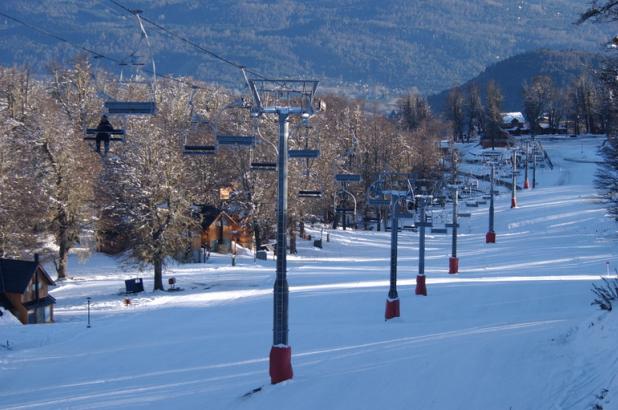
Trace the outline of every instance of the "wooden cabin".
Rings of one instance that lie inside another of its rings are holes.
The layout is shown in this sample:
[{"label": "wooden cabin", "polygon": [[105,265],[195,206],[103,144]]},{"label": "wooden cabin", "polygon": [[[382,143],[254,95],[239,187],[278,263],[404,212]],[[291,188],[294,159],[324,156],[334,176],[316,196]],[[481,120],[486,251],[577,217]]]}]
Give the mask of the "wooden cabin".
[{"label": "wooden cabin", "polygon": [[245,224],[240,223],[237,219],[225,212],[211,206],[204,206],[202,209],[202,219],[201,246],[205,247],[215,252],[224,253],[228,253],[233,251],[232,246],[233,241],[244,247],[251,248],[253,243],[252,232]]},{"label": "wooden cabin", "polygon": [[511,135],[506,130],[500,129],[499,131],[500,135],[494,137],[493,142],[490,136],[486,135],[482,136],[480,140],[480,144],[483,148],[502,147],[500,148],[509,147],[513,145]]},{"label": "wooden cabin", "polygon": [[55,283],[39,262],[37,256],[34,261],[26,261],[0,258],[0,305],[11,312],[23,324],[45,323],[54,322],[53,307],[56,301],[48,292],[49,286],[55,286]]}]

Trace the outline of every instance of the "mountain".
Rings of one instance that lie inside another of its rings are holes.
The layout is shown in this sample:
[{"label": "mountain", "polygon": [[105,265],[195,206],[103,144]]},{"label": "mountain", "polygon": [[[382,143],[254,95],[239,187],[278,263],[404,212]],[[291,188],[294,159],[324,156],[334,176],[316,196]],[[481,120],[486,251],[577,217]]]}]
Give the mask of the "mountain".
[{"label": "mountain", "polygon": [[[142,8],[144,17],[228,59],[239,62],[267,76],[302,76],[317,77],[327,86],[343,86],[379,90],[403,90],[415,87],[424,94],[435,93],[473,77],[488,65],[511,56],[539,48],[593,50],[612,34],[609,25],[573,24],[586,5],[579,0],[480,0],[469,2],[450,0],[342,0],[335,2],[328,0],[209,0],[121,0],[120,4],[130,8]],[[139,46],[139,31],[132,15],[108,0],[2,0],[0,11],[41,29],[57,34],[73,43],[119,59],[144,48]],[[242,77],[239,71],[174,38],[149,24],[144,24],[151,39],[159,71],[179,75],[192,75],[203,80],[240,84]],[[27,63],[36,66],[51,58],[68,58],[76,52],[64,43],[0,16],[0,62],[6,65]],[[108,64],[107,69],[118,71],[116,64]]]},{"label": "mountain", "polygon": [[[530,83],[532,78],[538,75],[544,75],[551,78],[556,87],[565,87],[578,77],[585,73],[592,74],[595,69],[600,68],[604,59],[603,55],[589,52],[575,51],[538,50],[517,55],[489,66],[477,76],[461,85],[462,90],[473,84],[478,84],[484,97],[488,82],[492,80],[496,82],[504,98],[502,105],[503,111],[523,111],[523,100],[522,91],[524,82]],[[444,112],[448,94],[451,88],[439,93],[429,96],[428,100],[434,112]]]}]

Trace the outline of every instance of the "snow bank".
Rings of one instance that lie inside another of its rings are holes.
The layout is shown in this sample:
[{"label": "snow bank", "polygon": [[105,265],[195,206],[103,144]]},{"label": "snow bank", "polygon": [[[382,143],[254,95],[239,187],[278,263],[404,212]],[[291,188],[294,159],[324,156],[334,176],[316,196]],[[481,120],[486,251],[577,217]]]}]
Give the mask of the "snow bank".
[{"label": "snow bank", "polygon": [[0,326],[21,326],[21,324],[17,318],[10,312],[1,308],[0,307],[0,312],[3,316],[0,316]]}]

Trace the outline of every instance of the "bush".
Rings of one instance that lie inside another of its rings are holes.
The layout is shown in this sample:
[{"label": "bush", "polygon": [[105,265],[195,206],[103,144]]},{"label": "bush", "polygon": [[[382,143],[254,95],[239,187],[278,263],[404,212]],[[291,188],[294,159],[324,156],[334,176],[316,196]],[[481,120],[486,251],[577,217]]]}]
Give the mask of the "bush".
[{"label": "bush", "polygon": [[618,300],[618,279],[609,280],[605,278],[602,278],[604,284],[600,286],[593,284],[592,292],[594,293],[596,297],[590,305],[598,305],[602,311],[603,310],[612,311],[614,301]]}]

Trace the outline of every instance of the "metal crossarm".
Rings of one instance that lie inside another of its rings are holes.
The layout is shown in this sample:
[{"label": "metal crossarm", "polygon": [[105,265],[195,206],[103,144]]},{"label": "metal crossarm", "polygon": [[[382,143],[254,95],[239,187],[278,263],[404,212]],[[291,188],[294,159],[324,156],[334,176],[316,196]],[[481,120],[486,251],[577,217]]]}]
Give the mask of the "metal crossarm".
[{"label": "metal crossarm", "polygon": [[[313,105],[313,99],[319,82],[315,80],[298,80],[276,79],[247,79],[248,83],[252,93],[256,107],[256,111],[260,113],[276,113],[284,109],[290,114],[312,116],[314,112]],[[265,107],[263,99],[266,96],[275,98],[275,102],[274,106]]]}]

